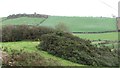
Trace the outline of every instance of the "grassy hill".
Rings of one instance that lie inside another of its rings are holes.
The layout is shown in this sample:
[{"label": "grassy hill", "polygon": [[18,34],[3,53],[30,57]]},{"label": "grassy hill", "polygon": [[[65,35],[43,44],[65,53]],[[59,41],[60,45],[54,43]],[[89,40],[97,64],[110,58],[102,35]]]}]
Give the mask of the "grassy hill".
[{"label": "grassy hill", "polygon": [[41,23],[41,22],[45,20],[45,18],[35,18],[25,17],[22,17],[13,19],[8,19],[4,20],[3,18],[2,25],[37,25]]},{"label": "grassy hill", "polygon": [[107,18],[93,17],[69,17],[55,16],[49,16],[47,20],[46,20],[41,24],[39,25],[53,27],[59,23],[63,23],[67,26],[70,31],[75,32],[92,32],[107,31],[116,30],[116,22],[115,18]]},{"label": "grassy hill", "polygon": [[19,25],[23,24],[30,25],[36,25],[45,26],[52,27],[54,28],[57,24],[62,23],[64,23],[67,28],[68,26],[68,29],[72,32],[96,32],[105,31],[109,31],[116,30],[116,22],[115,18],[108,18],[92,17],[72,17],[56,16],[49,16],[47,19],[43,18],[37,18],[23,17],[12,19],[3,20],[2,23],[2,25]]}]

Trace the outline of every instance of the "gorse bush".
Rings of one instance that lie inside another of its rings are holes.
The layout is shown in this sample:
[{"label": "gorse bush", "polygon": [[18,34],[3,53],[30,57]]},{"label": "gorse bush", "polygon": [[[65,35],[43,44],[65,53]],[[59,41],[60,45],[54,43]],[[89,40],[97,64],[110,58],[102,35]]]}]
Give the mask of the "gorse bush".
[{"label": "gorse bush", "polygon": [[55,66],[59,65],[60,67],[60,62],[59,64],[56,60],[50,59],[46,59],[43,57],[38,53],[34,52],[30,53],[23,50],[24,49],[17,50],[9,49],[9,53],[10,52],[12,53],[7,54],[8,50],[8,48],[4,47],[3,50],[4,52],[2,58],[3,58],[2,65],[3,67],[8,66],[30,66],[28,67],[33,66]]},{"label": "gorse bush", "polygon": [[46,34],[42,35],[41,39],[42,39],[41,43],[39,44],[38,48],[46,51],[52,54],[65,59],[69,60],[73,62],[87,65],[98,66],[118,66],[119,62],[118,64],[118,57],[116,53],[115,52],[111,52],[111,50],[107,47],[99,47],[99,48],[92,45],[91,45],[89,40],[84,40],[72,35],[72,34],[67,33],[60,31],[50,34]]},{"label": "gorse bush", "polygon": [[55,31],[54,29],[40,26],[36,27],[38,26],[23,25],[11,25],[7,26],[4,26],[2,29],[2,41],[5,42],[19,41],[26,40],[36,40],[40,39],[41,35],[45,34],[52,33]]}]

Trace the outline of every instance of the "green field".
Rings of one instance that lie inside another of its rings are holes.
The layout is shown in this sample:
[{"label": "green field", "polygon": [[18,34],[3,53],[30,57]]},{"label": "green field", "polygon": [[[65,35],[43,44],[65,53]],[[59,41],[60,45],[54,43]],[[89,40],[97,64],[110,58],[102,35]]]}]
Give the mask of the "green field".
[{"label": "green field", "polygon": [[20,18],[10,19],[4,20],[2,21],[2,25],[37,25],[41,23],[41,21],[45,20],[45,18],[34,18],[26,17],[22,17]]},{"label": "green field", "polygon": [[[96,32],[105,31],[109,31],[116,30],[116,19],[114,18],[108,18],[102,17],[104,18],[96,17],[72,17],[56,16],[50,16],[45,20],[45,18],[36,18],[24,17],[12,19],[3,20],[2,23],[2,25],[23,25],[21,24],[30,25],[36,25],[45,26],[52,27],[54,28],[57,24],[61,23],[65,23],[63,24],[70,30],[68,31],[77,32]],[[45,21],[43,22],[44,19]]]},{"label": "green field", "polygon": [[49,16],[48,19],[47,19],[41,24],[39,25],[44,26],[54,27],[59,23],[64,23],[69,30],[73,32],[92,32],[107,31],[116,30],[116,19],[114,18],[107,18],[93,17],[69,17],[55,16]]},{"label": "green field", "polygon": [[[11,49],[9,48],[17,50],[24,49],[25,52],[34,52],[38,53],[43,57],[46,59],[51,59],[55,60],[61,64],[61,66],[85,66],[80,64],[79,64],[68,61],[58,57],[52,55],[47,53],[47,52],[40,50],[39,50],[35,47],[40,43],[38,42],[24,41],[20,41],[22,42],[12,42],[0,43],[0,49],[3,45],[3,47],[8,47],[6,48]],[[8,51],[8,53],[9,53],[9,52]]]},{"label": "green field", "polygon": [[[100,46],[104,46],[103,45],[107,46],[111,48],[118,48],[118,42],[117,41],[119,40],[118,36],[119,38],[118,33],[118,32],[112,32],[108,33],[102,33],[94,34],[96,33],[92,34],[74,34],[74,35],[84,39],[91,40],[97,40],[91,43],[96,45]],[[101,43],[106,42],[104,40],[110,41],[109,43],[105,44],[98,44]],[[111,41],[114,41],[114,43],[112,42]],[[120,32],[119,32],[119,33],[120,33]]]},{"label": "green field", "polygon": [[111,41],[116,40],[118,40],[118,32],[113,32],[109,33],[102,33],[94,34],[96,33],[92,34],[73,34],[79,37],[84,39],[95,40],[100,40],[98,39],[103,40],[113,40]]}]

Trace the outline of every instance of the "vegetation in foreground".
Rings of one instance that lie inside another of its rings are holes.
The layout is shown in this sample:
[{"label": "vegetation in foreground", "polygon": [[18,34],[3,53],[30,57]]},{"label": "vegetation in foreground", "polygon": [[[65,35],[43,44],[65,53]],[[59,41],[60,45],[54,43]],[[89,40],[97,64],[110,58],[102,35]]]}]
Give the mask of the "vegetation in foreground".
[{"label": "vegetation in foreground", "polygon": [[[85,66],[83,65],[74,63],[63,59],[58,57],[56,57],[52,55],[47,52],[40,50],[39,50],[35,47],[38,46],[39,42],[35,41],[37,42],[33,41],[35,42],[31,41],[22,41],[18,42],[4,42],[0,43],[0,44],[1,45],[0,48],[2,48],[3,52],[4,52],[3,54],[4,61],[3,60],[3,65],[9,65],[10,62],[12,64],[10,65],[17,66]],[[4,57],[6,55],[8,56]],[[25,60],[27,61],[22,61]],[[12,63],[11,61],[12,59]]]},{"label": "vegetation in foreground", "polygon": [[90,41],[81,39],[77,37],[72,35],[73,34],[69,34],[61,32],[57,32],[57,33],[50,34],[46,34],[42,36],[41,40],[42,40],[38,47],[38,48],[48,52],[51,54],[52,54],[65,59],[76,63],[92,66],[119,66],[118,57],[118,53],[115,51],[111,51],[111,49],[105,46],[97,47],[92,45]]},{"label": "vegetation in foreground", "polygon": [[[4,32],[2,36],[4,42],[17,41],[30,40],[28,41],[32,40],[30,41],[40,40],[41,42],[41,44],[37,47],[41,50],[44,50],[48,52],[49,53],[64,59],[77,63],[86,65],[95,66],[117,66],[119,65],[118,60],[118,56],[116,52],[116,50],[112,51],[111,50],[111,49],[105,46],[99,47],[99,48],[92,45],[91,42],[92,41],[82,39],[78,37],[73,35],[70,33],[61,31],[54,29],[52,29],[44,27],[29,26],[23,25],[18,25],[20,26],[16,25],[18,26],[9,26],[3,27],[3,32]],[[27,31],[29,32],[26,32]]]}]

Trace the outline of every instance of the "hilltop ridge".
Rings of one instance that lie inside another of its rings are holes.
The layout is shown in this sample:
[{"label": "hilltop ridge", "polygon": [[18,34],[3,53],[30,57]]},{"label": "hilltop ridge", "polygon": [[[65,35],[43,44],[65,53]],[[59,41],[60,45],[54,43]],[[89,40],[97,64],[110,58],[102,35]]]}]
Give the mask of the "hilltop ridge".
[{"label": "hilltop ridge", "polygon": [[23,13],[25,14],[14,14],[7,16],[6,20],[7,19],[12,19],[22,17],[29,17],[42,18],[48,18],[49,15],[41,14],[33,13],[35,14],[27,14]]}]

